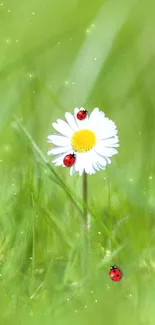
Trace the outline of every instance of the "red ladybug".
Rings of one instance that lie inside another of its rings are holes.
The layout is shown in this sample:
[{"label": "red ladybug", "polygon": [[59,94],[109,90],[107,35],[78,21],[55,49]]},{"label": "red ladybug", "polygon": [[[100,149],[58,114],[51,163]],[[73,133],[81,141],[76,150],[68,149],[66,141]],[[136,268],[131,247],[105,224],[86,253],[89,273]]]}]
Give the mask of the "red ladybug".
[{"label": "red ladybug", "polygon": [[88,113],[86,110],[80,110],[77,114],[77,119],[82,120],[84,120],[86,117]]},{"label": "red ladybug", "polygon": [[64,157],[63,162],[66,167],[71,167],[75,162],[75,157],[74,152],[73,154],[69,154]]},{"label": "red ladybug", "polygon": [[110,275],[111,280],[116,282],[121,280],[122,276],[122,272],[121,271],[118,267],[114,265],[115,266],[112,266],[109,272],[109,277]]}]

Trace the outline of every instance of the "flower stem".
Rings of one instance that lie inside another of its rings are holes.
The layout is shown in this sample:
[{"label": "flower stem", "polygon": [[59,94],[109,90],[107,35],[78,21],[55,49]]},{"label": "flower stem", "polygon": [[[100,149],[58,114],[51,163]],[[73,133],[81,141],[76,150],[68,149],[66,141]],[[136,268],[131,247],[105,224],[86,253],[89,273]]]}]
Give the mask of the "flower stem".
[{"label": "flower stem", "polygon": [[84,228],[86,243],[88,240],[88,233],[89,229],[88,218],[88,208],[87,210],[88,205],[87,196],[88,192],[87,185],[87,175],[84,171],[83,178],[83,199],[84,205],[83,209],[84,215]]},{"label": "flower stem", "polygon": [[89,227],[88,210],[88,192],[87,179],[87,175],[84,171],[83,178],[83,213],[83,234],[84,244],[83,267],[83,271],[84,277],[86,277],[88,264],[89,245]]}]

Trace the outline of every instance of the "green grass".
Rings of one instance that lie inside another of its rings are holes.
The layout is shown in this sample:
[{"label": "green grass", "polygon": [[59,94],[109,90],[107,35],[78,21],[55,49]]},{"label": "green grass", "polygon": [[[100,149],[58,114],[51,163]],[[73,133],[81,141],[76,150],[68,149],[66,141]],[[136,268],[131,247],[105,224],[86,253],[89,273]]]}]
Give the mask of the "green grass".
[{"label": "green grass", "polygon": [[[155,56],[154,35],[155,23],[154,19],[155,7],[152,1],[80,0],[34,1],[4,0],[0,6],[0,178],[1,194],[0,207],[0,324],[11,325],[50,325],[92,325],[96,324],[117,325],[155,325],[154,301],[155,281],[155,162],[155,133],[154,129],[155,117]],[[118,128],[120,141],[119,155],[113,157],[111,165],[105,170],[89,177],[89,212],[92,218],[90,235],[91,247],[88,265],[88,275],[84,277],[82,268],[84,247],[81,230],[82,218],[82,178],[77,175],[70,177],[67,169],[53,167],[46,154],[49,148],[45,138],[54,131],[50,125],[58,118],[64,118],[65,112],[83,106],[89,111],[98,106],[110,118],[114,120]],[[118,283],[113,283],[108,276],[109,270],[111,264],[119,265],[123,272],[123,279]]]}]

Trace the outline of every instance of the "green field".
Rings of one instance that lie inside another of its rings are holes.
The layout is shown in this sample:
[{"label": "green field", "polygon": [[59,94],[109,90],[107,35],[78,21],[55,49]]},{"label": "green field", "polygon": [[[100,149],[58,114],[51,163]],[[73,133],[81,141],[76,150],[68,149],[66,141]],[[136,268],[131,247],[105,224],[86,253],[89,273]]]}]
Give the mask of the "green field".
[{"label": "green field", "polygon": [[[3,0],[0,4],[0,190],[1,197],[0,204],[0,325],[124,325],[155,325],[155,163],[155,40],[155,5],[154,1],[136,0],[31,0]],[[105,170],[88,177],[89,205],[89,213],[91,218],[90,241],[90,251],[86,262],[82,228],[82,178],[77,174],[71,177],[67,168],[55,167],[46,153],[51,148],[47,142],[47,136],[53,133],[52,123],[58,118],[63,119],[66,111],[73,113],[74,108],[83,106],[90,112],[97,106],[111,119],[116,123],[120,141],[119,154],[112,158],[112,163]],[[123,278],[119,283],[112,282],[109,277],[109,267],[114,264],[118,265],[123,271]],[[83,261],[88,266],[86,271],[83,267]]]}]

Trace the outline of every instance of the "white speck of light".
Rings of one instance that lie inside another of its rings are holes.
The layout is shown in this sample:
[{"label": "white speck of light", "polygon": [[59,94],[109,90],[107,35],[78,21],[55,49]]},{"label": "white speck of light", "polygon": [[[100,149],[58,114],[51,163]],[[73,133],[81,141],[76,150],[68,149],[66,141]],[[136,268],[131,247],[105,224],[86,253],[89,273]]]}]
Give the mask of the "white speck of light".
[{"label": "white speck of light", "polygon": [[59,45],[60,45],[60,42],[56,43]]},{"label": "white speck of light", "polygon": [[101,232],[99,230],[98,234],[101,235]]},{"label": "white speck of light", "polygon": [[97,303],[98,302],[96,298],[95,302]]},{"label": "white speck of light", "polygon": [[71,83],[74,85],[75,85],[75,82]]},{"label": "white speck of light", "polygon": [[91,293],[92,294],[95,292],[92,290]]},{"label": "white speck of light", "polygon": [[28,258],[31,260],[32,260],[32,257]]},{"label": "white speck of light", "polygon": [[87,306],[84,307],[87,308]]},{"label": "white speck of light", "polygon": [[96,61],[97,59],[95,56],[94,60]]},{"label": "white speck of light", "polygon": [[16,42],[17,43],[20,41],[17,39]]},{"label": "white speck of light", "polygon": [[9,39],[5,39],[5,43],[8,44],[12,41],[8,38]]},{"label": "white speck of light", "polygon": [[28,73],[30,74],[28,75],[31,80],[33,76],[33,74],[32,73]]},{"label": "white speck of light", "polygon": [[32,12],[32,15],[35,15],[35,12]]},{"label": "white speck of light", "polygon": [[75,313],[77,313],[77,310],[75,310]]},{"label": "white speck of light", "polygon": [[94,23],[93,25],[92,23],[91,27],[95,27]]},{"label": "white speck of light", "polygon": [[105,180],[108,178],[104,177],[104,181]]},{"label": "white speck of light", "polygon": [[8,13],[12,12],[10,11],[12,10],[8,9]]},{"label": "white speck of light", "polygon": [[66,86],[68,83],[68,81],[65,81]]},{"label": "white speck of light", "polygon": [[3,3],[1,3],[0,6],[3,7]]},{"label": "white speck of light", "polygon": [[0,161],[1,162],[3,162],[2,158]]},{"label": "white speck of light", "polygon": [[3,274],[0,274],[0,278],[2,275]]},{"label": "white speck of light", "polygon": [[68,301],[71,299],[67,298],[67,302]]},{"label": "white speck of light", "polygon": [[89,34],[90,32],[89,28],[88,30],[87,28],[86,33]]},{"label": "white speck of light", "polygon": [[24,233],[22,230],[21,234],[23,235]]},{"label": "white speck of light", "polygon": [[131,177],[129,181],[132,182],[133,180]]},{"label": "white speck of light", "polygon": [[152,176],[149,176],[149,179],[152,180]]}]

